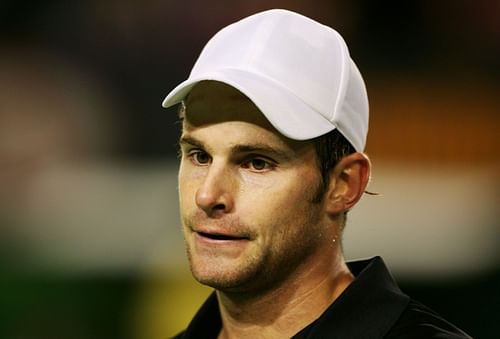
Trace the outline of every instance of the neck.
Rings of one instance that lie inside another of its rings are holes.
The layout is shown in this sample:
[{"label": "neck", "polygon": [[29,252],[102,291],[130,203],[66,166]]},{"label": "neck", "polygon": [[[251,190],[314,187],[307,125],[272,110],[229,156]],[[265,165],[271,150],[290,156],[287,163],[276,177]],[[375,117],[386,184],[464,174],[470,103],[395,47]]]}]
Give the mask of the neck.
[{"label": "neck", "polygon": [[279,287],[260,293],[232,293],[217,291],[217,295],[221,311],[222,329],[218,338],[289,338],[318,318],[347,287],[352,282],[353,277],[346,265],[340,251],[337,256],[332,256],[327,260],[317,260],[313,265],[309,264],[297,269],[287,280],[281,283]]}]

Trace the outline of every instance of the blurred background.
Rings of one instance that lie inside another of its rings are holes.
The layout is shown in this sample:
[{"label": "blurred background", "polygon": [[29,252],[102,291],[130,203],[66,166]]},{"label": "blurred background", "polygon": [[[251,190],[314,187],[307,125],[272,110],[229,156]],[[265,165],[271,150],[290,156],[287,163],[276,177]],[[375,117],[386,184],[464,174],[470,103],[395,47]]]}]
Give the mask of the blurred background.
[{"label": "blurred background", "polygon": [[178,219],[176,177],[176,141],[180,132],[175,111],[160,108],[165,94],[186,77],[203,45],[219,28],[248,15],[268,8],[288,8],[336,28],[347,40],[352,56],[365,76],[372,108],[367,151],[375,167],[370,188],[380,196],[366,196],[350,215],[344,242],[348,259],[382,255],[404,290],[477,338],[495,338],[500,317],[500,2],[487,0],[439,1],[212,1],[110,0],[64,1],[4,0],[0,2],[0,337],[5,339],[84,338],[158,339],[170,337],[185,327],[210,290],[193,281],[187,268]]}]

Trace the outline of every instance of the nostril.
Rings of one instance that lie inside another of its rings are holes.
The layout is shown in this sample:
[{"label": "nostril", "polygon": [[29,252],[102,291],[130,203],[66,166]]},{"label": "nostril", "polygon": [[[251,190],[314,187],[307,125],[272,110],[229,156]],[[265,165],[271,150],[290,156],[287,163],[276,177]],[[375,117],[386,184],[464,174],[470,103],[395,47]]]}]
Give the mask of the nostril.
[{"label": "nostril", "polygon": [[215,210],[225,210],[226,206],[224,204],[220,203],[221,204],[217,204],[212,208]]}]

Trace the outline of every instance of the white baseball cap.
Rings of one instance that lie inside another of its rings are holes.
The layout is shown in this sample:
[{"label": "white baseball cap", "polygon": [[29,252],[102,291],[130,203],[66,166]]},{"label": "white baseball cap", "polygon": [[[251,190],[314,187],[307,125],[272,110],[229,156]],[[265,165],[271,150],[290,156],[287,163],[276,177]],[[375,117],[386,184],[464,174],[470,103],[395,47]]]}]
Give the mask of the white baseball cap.
[{"label": "white baseball cap", "polygon": [[182,101],[197,82],[211,80],[222,82],[235,88],[248,97],[259,109],[276,129],[285,136],[297,140],[308,140],[325,134],[337,128],[358,152],[364,150],[368,128],[368,100],[365,85],[361,75],[355,64],[350,57],[348,49],[343,39],[338,32],[309,18],[287,10],[272,9],[249,16],[224,28],[214,35],[201,52],[188,78],[169,93],[163,102],[163,107],[169,107]]}]

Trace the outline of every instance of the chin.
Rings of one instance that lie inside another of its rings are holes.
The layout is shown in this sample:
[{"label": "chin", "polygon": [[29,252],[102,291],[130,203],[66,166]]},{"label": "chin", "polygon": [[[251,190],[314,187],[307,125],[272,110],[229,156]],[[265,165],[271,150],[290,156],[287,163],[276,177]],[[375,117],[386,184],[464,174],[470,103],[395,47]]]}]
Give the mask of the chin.
[{"label": "chin", "polygon": [[210,264],[210,265],[205,264],[197,267],[196,265],[191,265],[191,271],[194,278],[200,283],[213,288],[217,290],[230,292],[243,291],[247,290],[249,286],[255,282],[255,272],[249,269],[243,270],[233,267],[221,268],[221,265]]},{"label": "chin", "polygon": [[237,286],[241,284],[241,278],[234,274],[234,270],[231,269],[232,273],[226,272],[219,270],[216,272],[209,272],[205,269],[199,270],[191,266],[191,271],[194,278],[200,283],[204,285],[209,286],[216,289],[229,289]]}]

